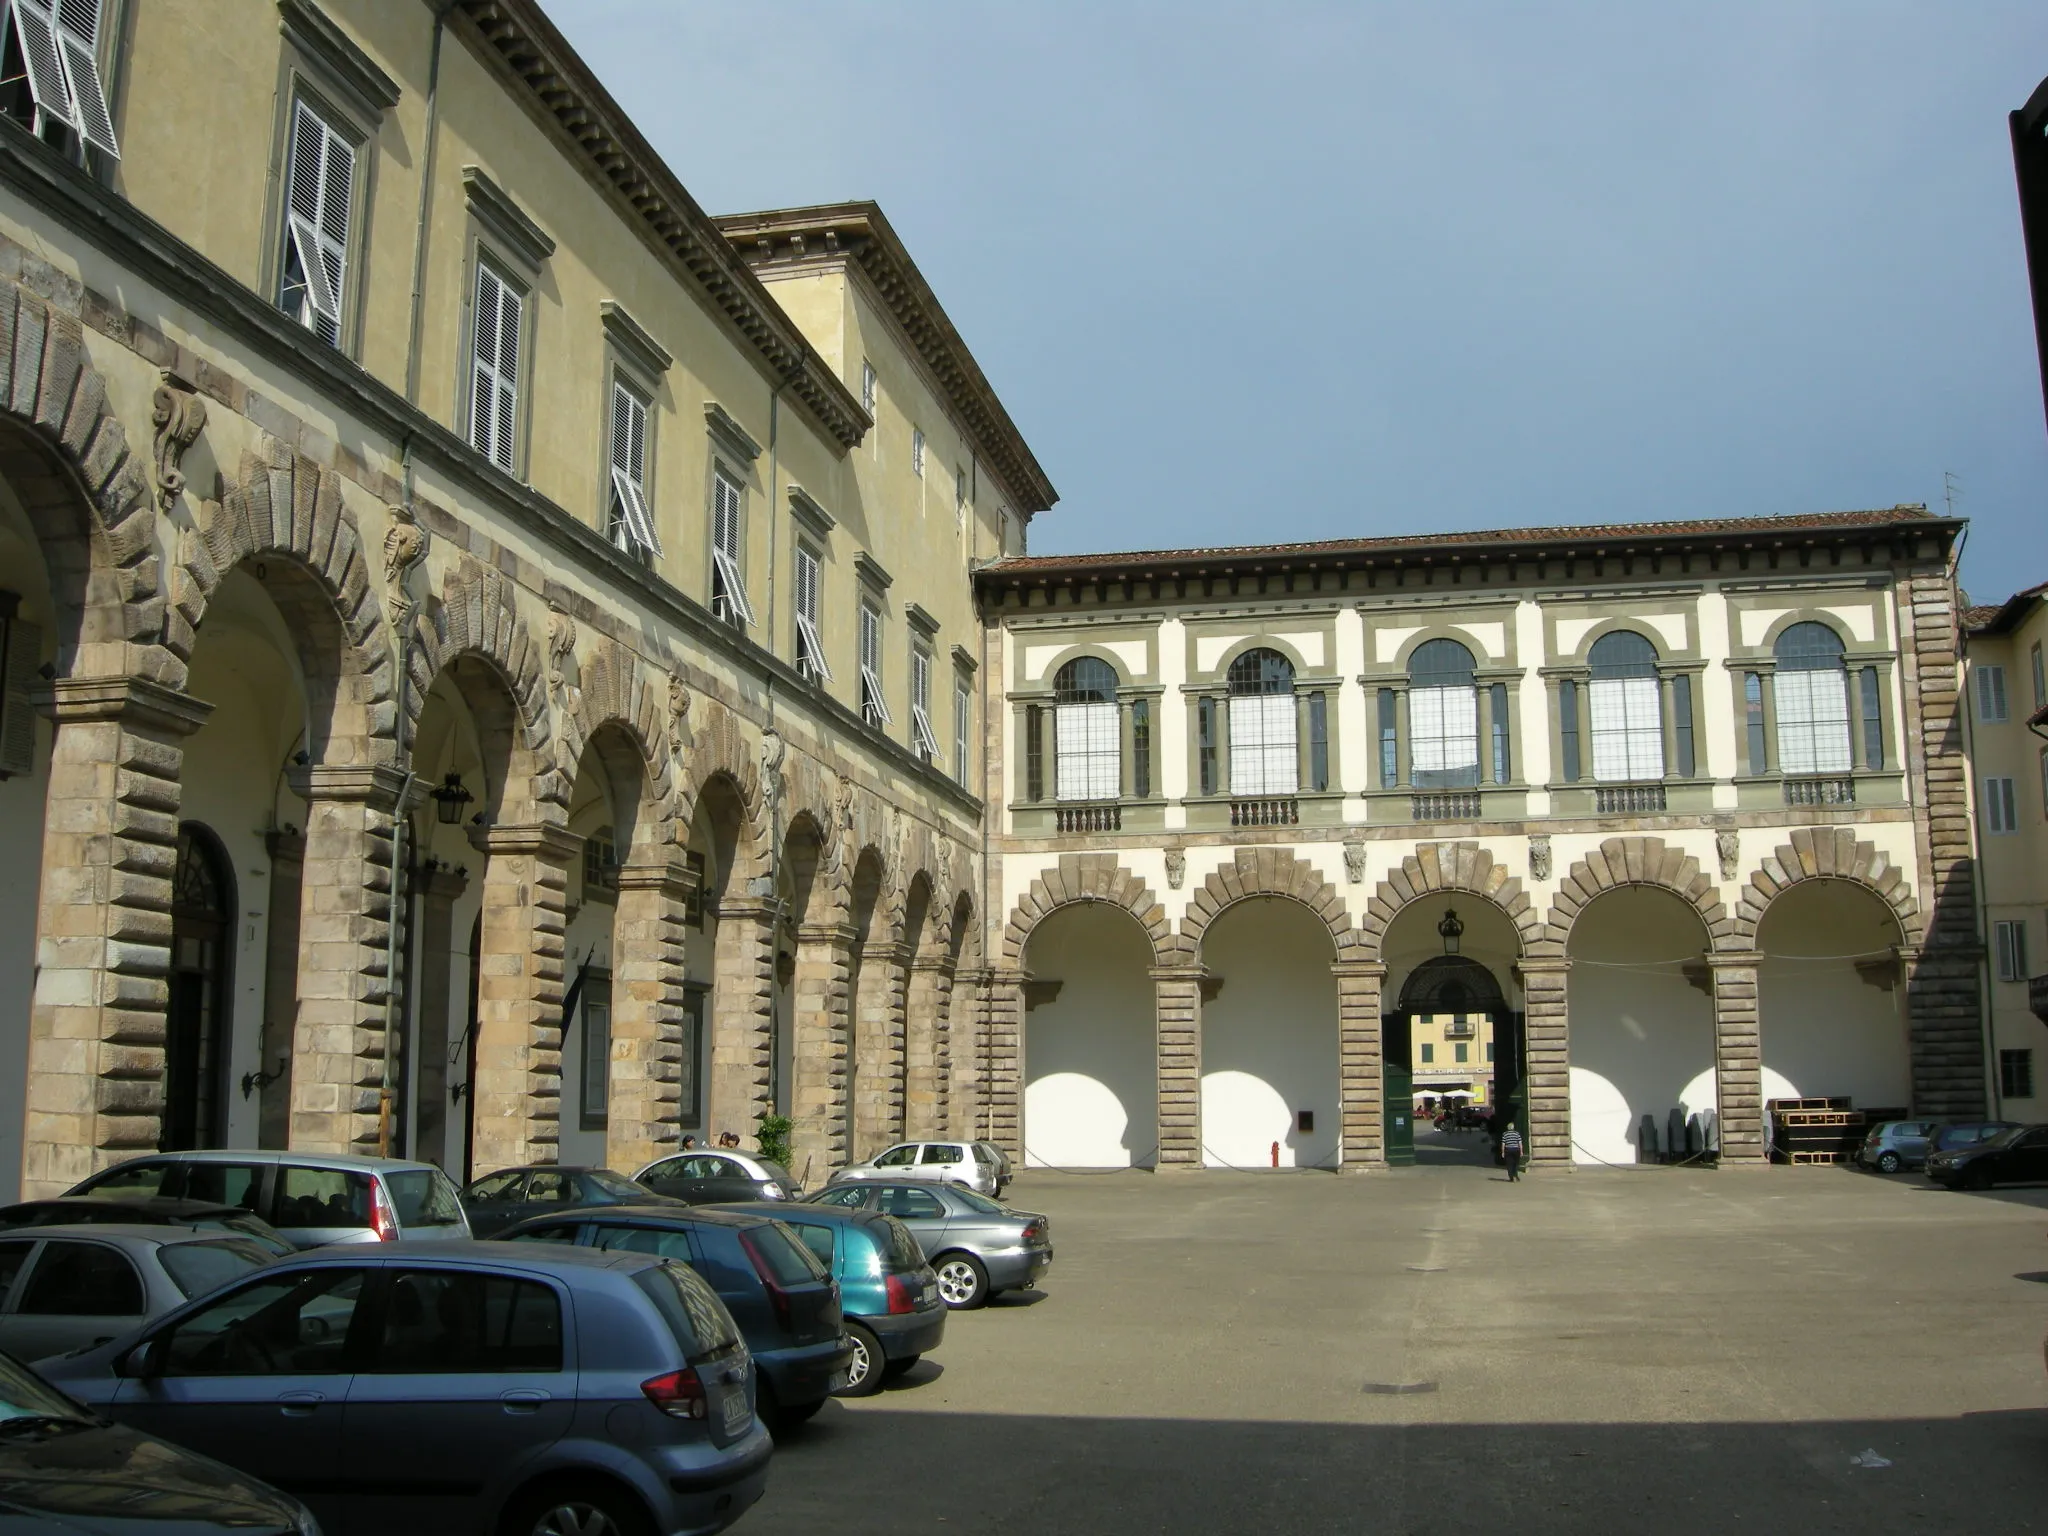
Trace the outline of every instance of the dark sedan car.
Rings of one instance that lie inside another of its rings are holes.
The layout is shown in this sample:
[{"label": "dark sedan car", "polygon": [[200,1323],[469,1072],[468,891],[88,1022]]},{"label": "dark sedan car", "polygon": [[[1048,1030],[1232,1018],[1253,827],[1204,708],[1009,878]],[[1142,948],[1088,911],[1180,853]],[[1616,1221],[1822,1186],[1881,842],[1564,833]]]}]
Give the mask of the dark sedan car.
[{"label": "dark sedan car", "polygon": [[1048,1219],[1040,1214],[1016,1211],[964,1187],[933,1182],[873,1183],[844,1184],[823,1190],[800,1204],[873,1210],[897,1218],[916,1238],[937,1275],[942,1298],[951,1309],[976,1308],[1005,1290],[1031,1288],[1050,1266],[1053,1256]]},{"label": "dark sedan car", "polygon": [[839,1288],[824,1265],[786,1228],[766,1217],[690,1208],[648,1197],[643,1203],[606,1206],[531,1219],[503,1232],[507,1241],[569,1244],[597,1249],[649,1253],[686,1263],[710,1284],[737,1324],[760,1374],[759,1412],[777,1434],[813,1416],[846,1374],[854,1348],[843,1335]]},{"label": "dark sedan car", "polygon": [[159,1225],[228,1232],[248,1239],[276,1257],[289,1257],[299,1251],[295,1245],[245,1208],[203,1200],[155,1197],[63,1196],[26,1202],[0,1208],[0,1231],[23,1227],[90,1224]]},{"label": "dark sedan car", "polygon": [[840,1396],[865,1396],[879,1391],[884,1381],[905,1371],[942,1342],[947,1314],[937,1281],[915,1238],[901,1222],[879,1212],[803,1203],[783,1205],[758,1202],[722,1208],[777,1218],[790,1227],[839,1281],[846,1332],[855,1349]]},{"label": "dark sedan car", "polygon": [[1980,1142],[1929,1154],[1925,1171],[1929,1179],[1952,1189],[1981,1190],[2000,1184],[2048,1182],[2048,1126],[2010,1128]]},{"label": "dark sedan car", "polygon": [[222,1464],[107,1420],[51,1387],[10,1357],[0,1355],[0,1529],[58,1531],[88,1536],[129,1536],[143,1529],[194,1536],[210,1532],[247,1536],[253,1532],[321,1536],[309,1512],[295,1499]]},{"label": "dark sedan car", "polygon": [[505,1170],[479,1178],[460,1192],[460,1201],[475,1238],[491,1238],[518,1222],[576,1207],[660,1201],[647,1187],[603,1168],[549,1165],[528,1168]]}]

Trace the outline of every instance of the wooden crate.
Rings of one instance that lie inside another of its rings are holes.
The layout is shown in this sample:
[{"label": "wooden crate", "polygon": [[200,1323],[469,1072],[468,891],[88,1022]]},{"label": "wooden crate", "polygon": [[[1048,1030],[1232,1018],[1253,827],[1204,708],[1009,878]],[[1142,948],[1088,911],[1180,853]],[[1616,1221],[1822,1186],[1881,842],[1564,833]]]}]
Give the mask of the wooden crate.
[{"label": "wooden crate", "polygon": [[1836,1151],[1817,1151],[1795,1150],[1787,1154],[1789,1161],[1794,1165],[1819,1165],[1838,1164],[1848,1161],[1851,1153]]},{"label": "wooden crate", "polygon": [[1866,1122],[1866,1116],[1861,1111],[1837,1110],[1789,1110],[1773,1114],[1774,1119],[1780,1126],[1797,1127],[1862,1127]]}]

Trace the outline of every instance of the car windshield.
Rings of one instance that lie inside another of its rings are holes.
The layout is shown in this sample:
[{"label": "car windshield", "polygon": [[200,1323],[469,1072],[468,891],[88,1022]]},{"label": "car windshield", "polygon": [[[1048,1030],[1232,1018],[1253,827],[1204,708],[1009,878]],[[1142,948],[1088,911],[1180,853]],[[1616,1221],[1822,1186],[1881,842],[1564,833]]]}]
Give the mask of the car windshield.
[{"label": "car windshield", "polygon": [[457,1191],[444,1174],[433,1168],[385,1174],[384,1180],[402,1227],[425,1227],[458,1225],[464,1221]]},{"label": "car windshield", "polygon": [[925,1267],[926,1261],[920,1246],[907,1227],[892,1216],[879,1217],[881,1227],[886,1229],[886,1236],[877,1231],[878,1244],[882,1247],[886,1271],[899,1273],[915,1271]]},{"label": "car windshield", "polygon": [[647,1198],[649,1192],[644,1186],[608,1170],[597,1169],[589,1171],[587,1178],[590,1184],[607,1193],[625,1199]]},{"label": "car windshield", "polygon": [[0,1355],[0,1424],[19,1419],[50,1419],[90,1426],[100,1422],[91,1412],[46,1384],[31,1372],[5,1355]]},{"label": "car windshield", "polygon": [[737,1338],[729,1312],[704,1280],[682,1263],[666,1262],[634,1273],[633,1282],[653,1301],[687,1359],[695,1360],[733,1345]]},{"label": "car windshield", "polygon": [[[2022,1127],[2003,1128],[1974,1143],[1988,1149],[1996,1149],[2008,1146],[2018,1139],[2026,1128]],[[1975,1138],[1966,1134],[1956,1138],[1956,1145],[1970,1145]]]},{"label": "car windshield", "polygon": [[739,1235],[742,1246],[773,1276],[775,1283],[785,1286],[816,1282],[829,1278],[829,1271],[822,1266],[810,1248],[779,1222],[771,1221],[761,1226],[744,1230]]},{"label": "car windshield", "polygon": [[275,1257],[254,1243],[244,1239],[229,1238],[216,1241],[166,1244],[159,1249],[159,1259],[164,1269],[186,1298],[195,1297],[252,1271],[266,1266]]},{"label": "car windshield", "polygon": [[197,1227],[230,1231],[254,1243],[274,1257],[290,1257],[299,1250],[260,1218],[245,1214],[225,1214],[215,1217],[204,1217],[192,1223]]},{"label": "car windshield", "polygon": [[970,1190],[956,1186],[948,1191],[949,1196],[963,1204],[969,1209],[979,1213],[1003,1215],[1009,1214],[1007,1208],[997,1202]]},{"label": "car windshield", "polygon": [[759,1166],[772,1179],[778,1182],[794,1185],[794,1181],[786,1168],[777,1163],[761,1159],[756,1159]]}]

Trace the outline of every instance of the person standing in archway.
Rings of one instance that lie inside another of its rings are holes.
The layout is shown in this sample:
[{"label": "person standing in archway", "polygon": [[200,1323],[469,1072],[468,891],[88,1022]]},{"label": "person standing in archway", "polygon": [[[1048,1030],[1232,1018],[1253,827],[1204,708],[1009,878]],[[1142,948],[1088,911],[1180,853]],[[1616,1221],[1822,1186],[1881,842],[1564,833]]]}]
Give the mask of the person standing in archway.
[{"label": "person standing in archway", "polygon": [[1522,1134],[1513,1122],[1509,1121],[1503,1131],[1500,1140],[1500,1151],[1508,1171],[1508,1182],[1519,1182],[1519,1173],[1524,1147]]}]

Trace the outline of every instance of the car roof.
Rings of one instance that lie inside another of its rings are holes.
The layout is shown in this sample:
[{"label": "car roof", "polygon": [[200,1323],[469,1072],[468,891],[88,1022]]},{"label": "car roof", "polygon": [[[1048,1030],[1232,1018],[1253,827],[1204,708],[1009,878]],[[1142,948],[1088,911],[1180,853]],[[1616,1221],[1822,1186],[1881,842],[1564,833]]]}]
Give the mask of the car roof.
[{"label": "car roof", "polygon": [[565,1277],[607,1270],[633,1271],[666,1261],[660,1256],[625,1250],[598,1250],[563,1245],[493,1240],[402,1240],[370,1244],[329,1244],[279,1261],[278,1268],[374,1262],[383,1267],[395,1262],[472,1263],[521,1268]]},{"label": "car roof", "polygon": [[607,1204],[573,1206],[558,1212],[545,1212],[522,1220],[517,1226],[542,1225],[552,1221],[601,1217],[605,1219],[636,1218],[650,1221],[681,1222],[748,1228],[760,1225],[762,1220],[753,1211],[735,1211],[728,1205],[709,1206],[651,1199]]},{"label": "car roof", "polygon": [[146,1210],[181,1219],[218,1215],[234,1215],[257,1219],[255,1213],[241,1206],[222,1202],[175,1197],[110,1194],[104,1195],[85,1194],[52,1196],[17,1202],[0,1208],[0,1220],[14,1212],[72,1208]]},{"label": "car roof", "polygon": [[440,1171],[435,1164],[420,1161],[349,1154],[333,1154],[251,1149],[206,1149],[146,1154],[125,1160],[112,1168],[155,1163],[217,1162],[249,1164],[287,1164],[298,1166],[366,1171]]},{"label": "car roof", "polygon": [[173,1226],[114,1223],[47,1224],[0,1233],[0,1240],[34,1240],[52,1237],[85,1240],[113,1239],[161,1245],[195,1242],[254,1241],[245,1235],[218,1230],[192,1230]]},{"label": "car roof", "polygon": [[801,1212],[806,1220],[816,1215],[848,1224],[868,1224],[890,1219],[883,1213],[863,1208],[815,1204],[805,1199],[793,1202],[734,1202],[720,1205],[721,1210],[773,1216],[784,1220],[795,1219],[796,1213]]}]

